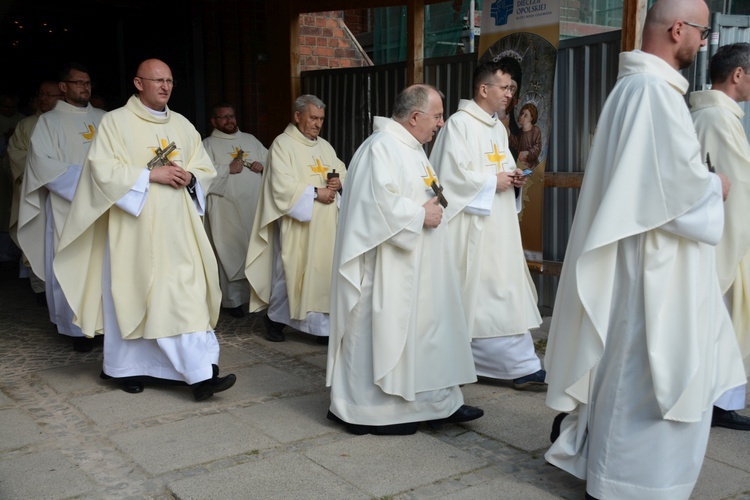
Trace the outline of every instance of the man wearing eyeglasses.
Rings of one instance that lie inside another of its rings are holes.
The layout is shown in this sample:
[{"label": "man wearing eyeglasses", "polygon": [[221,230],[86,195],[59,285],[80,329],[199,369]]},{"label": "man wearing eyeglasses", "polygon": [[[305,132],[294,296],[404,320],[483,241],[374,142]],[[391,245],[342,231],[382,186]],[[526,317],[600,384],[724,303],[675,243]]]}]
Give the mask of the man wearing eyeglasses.
[{"label": "man wearing eyeglasses", "polygon": [[286,340],[282,329],[286,325],[316,337],[317,343],[328,343],[329,329],[330,289],[333,252],[339,210],[338,203],[346,173],[345,165],[338,158],[334,149],[320,134],[325,115],[325,104],[314,95],[303,95],[294,102],[293,122],[271,144],[246,262],[246,274],[251,287],[250,308],[252,312],[267,311],[264,318],[267,340],[277,342]]},{"label": "man wearing eyeglasses", "polygon": [[588,498],[689,498],[699,475],[709,437],[713,403],[723,392],[746,382],[744,369],[717,277],[715,249],[724,227],[724,200],[730,191],[727,177],[707,170],[684,97],[689,84],[679,71],[690,65],[703,45],[710,12],[704,0],[657,0],[648,12],[643,30],[642,49],[620,54],[618,81],[604,105],[590,151],[557,293],[544,363],[548,374],[547,405],[561,413],[554,419],[547,461],[585,481]]},{"label": "man wearing eyeglasses", "polygon": [[249,304],[250,286],[245,274],[245,262],[262,181],[262,172],[267,161],[268,151],[254,136],[239,130],[234,105],[227,103],[220,103],[212,107],[211,123],[214,129],[210,136],[202,141],[218,172],[208,191],[205,224],[207,232],[215,250],[219,264],[219,275],[222,292],[222,306],[234,317],[244,317],[243,304]]},{"label": "man wearing eyeglasses", "polygon": [[[712,85],[711,90],[693,92],[690,96],[692,116],[704,158],[709,157],[717,172],[725,174],[732,182],[732,192],[726,201],[724,232],[716,250],[719,281],[733,324],[747,373],[750,369],[750,276],[750,227],[746,221],[750,210],[750,148],[741,120],[745,114],[738,103],[750,101],[750,43],[737,43],[720,47],[711,59],[709,71]],[[742,385],[726,392],[714,404],[712,425],[738,430],[750,430],[750,418],[735,411],[745,408],[746,386]]]},{"label": "man wearing eyeglasses", "polygon": [[204,400],[233,386],[236,380],[234,373],[219,378],[219,347],[214,331],[219,314],[221,294],[216,260],[201,221],[205,205],[204,193],[216,172],[202,145],[199,133],[187,119],[166,106],[175,85],[170,68],[161,60],[149,59],[139,65],[133,81],[138,93],[130,98],[126,105],[107,114],[103,120],[84,166],[81,183],[72,204],[70,217],[61,238],[54,268],[76,314],[76,321],[88,337],[104,331],[104,359],[102,377],[119,380],[123,390],[130,393],[143,392],[145,383],[189,384],[196,401]]},{"label": "man wearing eyeglasses", "polygon": [[73,312],[53,273],[52,265],[61,233],[66,222],[71,202],[76,191],[84,160],[91,145],[104,112],[89,105],[92,85],[88,70],[77,63],[71,63],[60,73],[59,90],[63,95],[52,110],[40,116],[32,134],[23,177],[18,215],[17,236],[21,248],[28,259],[34,273],[45,281],[46,299],[51,321],[56,325],[59,333],[73,338],[73,349],[82,352],[91,351],[92,340],[86,338],[80,328],[73,323]]},{"label": "man wearing eyeglasses", "polygon": [[[21,196],[21,190],[27,155],[30,145],[30,138],[41,114],[49,111],[54,108],[58,100],[63,97],[57,81],[48,80],[41,83],[37,94],[38,102],[38,108],[35,114],[20,120],[9,142],[7,151],[10,163],[10,167],[14,182],[14,186],[10,218],[10,236],[18,245],[17,232],[18,213]],[[45,283],[30,270],[29,275],[31,287],[35,294],[40,305],[46,305],[45,290]],[[23,262],[28,263],[25,257]]]},{"label": "man wearing eyeglasses", "polygon": [[331,308],[331,338],[328,352],[327,385],[331,387],[331,402],[328,418],[344,425],[352,434],[399,435],[415,434],[421,422],[430,422],[432,426],[472,421],[483,416],[483,410],[465,405],[460,385],[476,381],[468,334],[461,305],[460,292],[443,221],[443,210],[431,186],[440,184],[423,149],[443,124],[442,94],[430,85],[414,85],[401,91],[395,99],[392,118],[375,117],[373,134],[359,147],[353,158],[336,239]]},{"label": "man wearing eyeglasses", "polygon": [[430,157],[450,201],[444,215],[453,248],[454,265],[460,277],[463,304],[472,341],[472,350],[478,376],[512,381],[513,387],[520,390],[544,385],[545,374],[535,350],[529,329],[538,327],[542,320],[537,307],[537,294],[525,260],[517,214],[522,207],[520,190],[528,178],[518,169],[510,152],[507,132],[497,113],[505,109],[513,95],[511,88],[511,66],[504,62],[489,62],[477,66],[473,76],[474,92],[473,100],[460,100],[458,111],[451,116],[439,134]]}]

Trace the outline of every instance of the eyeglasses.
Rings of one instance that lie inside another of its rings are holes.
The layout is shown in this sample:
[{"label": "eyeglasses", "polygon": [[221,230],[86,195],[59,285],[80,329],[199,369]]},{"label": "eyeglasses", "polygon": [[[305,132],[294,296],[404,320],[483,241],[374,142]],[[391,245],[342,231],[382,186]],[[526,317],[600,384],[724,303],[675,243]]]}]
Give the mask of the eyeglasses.
[{"label": "eyeglasses", "polygon": [[171,86],[173,87],[176,83],[176,81],[172,79],[166,79],[162,78],[158,79],[152,78],[148,78],[137,76],[136,77],[142,80],[146,80],[150,81],[155,82],[160,86],[166,84],[167,86]]},{"label": "eyeglasses", "polygon": [[[684,24],[695,28],[700,30],[701,34],[700,36],[701,40],[706,40],[711,32],[711,28],[706,26],[685,21],[679,21]],[[672,27],[671,27],[666,31],[672,31]]]},{"label": "eyeglasses", "polygon": [[427,116],[431,116],[435,121],[440,121],[442,118],[443,120],[443,113],[442,113],[435,115],[429,115],[429,113],[419,110],[415,110],[415,112],[427,115]]},{"label": "eyeglasses", "polygon": [[94,83],[91,81],[77,80],[73,81],[69,80],[64,80],[65,83],[68,83],[73,84],[80,88],[94,88]]},{"label": "eyeglasses", "polygon": [[511,92],[509,93],[515,94],[517,87],[513,85],[501,85],[503,86],[496,84],[486,83],[483,85],[498,87],[501,92]]},{"label": "eyeglasses", "polygon": [[218,119],[225,120],[235,118],[235,115],[233,114],[224,114],[226,115],[216,116],[213,118]]}]

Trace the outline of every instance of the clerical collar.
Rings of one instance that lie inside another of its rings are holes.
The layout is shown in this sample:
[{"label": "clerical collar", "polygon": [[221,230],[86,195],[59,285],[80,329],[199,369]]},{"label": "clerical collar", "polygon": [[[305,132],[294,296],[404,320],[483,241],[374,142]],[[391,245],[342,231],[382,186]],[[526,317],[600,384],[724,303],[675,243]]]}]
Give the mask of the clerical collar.
[{"label": "clerical collar", "polygon": [[157,117],[166,117],[167,113],[166,106],[163,111],[159,111],[152,109],[147,106],[145,106],[141,101],[141,103],[146,110],[153,115]]}]

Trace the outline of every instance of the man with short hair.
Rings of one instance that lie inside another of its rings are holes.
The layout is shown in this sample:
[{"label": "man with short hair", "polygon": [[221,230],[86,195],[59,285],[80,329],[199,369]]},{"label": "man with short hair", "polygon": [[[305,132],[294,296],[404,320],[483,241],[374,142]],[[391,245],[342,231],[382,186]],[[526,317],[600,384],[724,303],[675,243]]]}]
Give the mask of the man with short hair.
[{"label": "man with short hair", "polygon": [[[14,182],[14,186],[10,218],[10,236],[18,245],[17,232],[18,213],[21,196],[21,190],[27,155],[30,145],[30,138],[41,114],[45,113],[53,109],[59,99],[63,97],[57,81],[47,80],[41,83],[37,94],[38,106],[36,113],[23,119],[18,123],[14,133],[9,142],[7,151],[10,163],[10,167]],[[46,306],[45,289],[45,282],[32,272],[28,273],[32,290],[36,293],[38,303]],[[24,256],[24,263],[29,264]]]},{"label": "man with short hair", "polygon": [[447,232],[441,223],[443,212],[432,186],[439,191],[439,183],[423,149],[443,124],[442,94],[429,85],[414,85],[403,90],[396,98],[392,119],[375,117],[373,134],[359,147],[352,160],[336,240],[332,286],[331,327],[326,384],[331,387],[331,403],[328,418],[344,425],[353,434],[402,435],[415,433],[421,421],[433,424],[469,422],[482,416],[483,410],[465,405],[459,385],[476,381],[476,377],[454,264],[451,260]]},{"label": "man with short hair", "polygon": [[[704,158],[709,157],[713,166],[732,181],[732,192],[724,205],[725,213],[724,232],[716,250],[719,281],[732,320],[747,374],[750,370],[750,280],[750,227],[747,222],[747,217],[750,212],[750,148],[741,120],[745,114],[738,103],[750,100],[750,43],[737,43],[720,47],[710,61],[711,90],[693,92],[690,96],[692,116]],[[750,430],[750,418],[734,411],[745,408],[746,384],[725,392],[714,404],[712,425],[739,430]]]},{"label": "man with short hair", "polygon": [[472,350],[478,376],[512,381],[513,388],[520,389],[544,385],[545,373],[537,356],[529,330],[541,324],[536,292],[524,255],[517,213],[522,209],[520,190],[527,180],[517,167],[510,152],[507,131],[496,113],[505,109],[512,96],[511,69],[507,63],[490,62],[477,66],[473,76],[474,99],[460,101],[458,111],[451,116],[438,136],[430,157],[450,201],[444,214],[455,261],[451,263],[458,273],[463,305],[472,342]]},{"label": "man with short hair", "polygon": [[59,333],[73,338],[73,346],[76,351],[85,352],[92,350],[92,341],[86,338],[80,328],[73,323],[73,312],[53,273],[52,266],[61,234],[66,222],[72,200],[77,188],[82,166],[96,133],[104,112],[91,106],[89,102],[92,84],[87,68],[77,63],[71,63],[60,72],[59,90],[63,95],[52,110],[40,116],[31,136],[22,183],[18,215],[17,236],[21,248],[28,259],[34,274],[45,281],[46,299],[51,321],[56,325]]},{"label": "man with short hair", "polygon": [[214,330],[219,314],[221,292],[219,287],[217,263],[201,221],[205,204],[204,192],[216,172],[202,145],[200,135],[190,122],[167,107],[175,82],[169,66],[156,58],[140,63],[133,81],[138,92],[123,107],[106,114],[87,158],[55,261],[55,272],[76,314],[76,322],[89,337],[104,331],[104,357],[102,378],[119,380],[127,393],[143,392],[145,381],[191,386],[195,400],[200,401],[232,387],[236,380],[234,373],[219,378],[219,346]]},{"label": "man with short hair", "polygon": [[589,498],[689,498],[700,472],[710,432],[713,402],[726,390],[745,383],[745,374],[727,310],[721,299],[714,248],[722,236],[724,202],[730,187],[725,175],[710,173],[702,161],[700,147],[683,95],[690,85],[678,71],[691,65],[708,34],[709,10],[704,0],[657,0],[648,12],[644,26],[642,50],[621,53],[618,80],[602,110],[589,155],[557,294],[545,358],[548,388],[546,405],[561,412],[554,420],[547,461],[585,481]]},{"label": "man with short hair", "polygon": [[325,115],[325,104],[316,96],[304,95],[295,100],[293,122],[274,140],[269,152],[246,261],[246,274],[251,287],[250,312],[268,310],[264,318],[267,340],[275,342],[285,341],[283,326],[287,325],[314,336],[319,343],[327,343],[329,334],[330,289],[333,253],[339,209],[338,200],[346,173],[345,167],[330,144],[319,136]]},{"label": "man with short hair", "polygon": [[228,103],[219,103],[212,108],[211,124],[214,128],[212,134],[202,142],[217,169],[217,175],[213,180],[207,194],[206,216],[204,220],[207,233],[216,253],[219,265],[219,275],[222,294],[222,307],[226,308],[231,316],[239,318],[244,316],[243,305],[249,302],[250,286],[245,275],[245,262],[262,181],[263,168],[267,161],[268,151],[253,135],[239,131],[234,106]]}]

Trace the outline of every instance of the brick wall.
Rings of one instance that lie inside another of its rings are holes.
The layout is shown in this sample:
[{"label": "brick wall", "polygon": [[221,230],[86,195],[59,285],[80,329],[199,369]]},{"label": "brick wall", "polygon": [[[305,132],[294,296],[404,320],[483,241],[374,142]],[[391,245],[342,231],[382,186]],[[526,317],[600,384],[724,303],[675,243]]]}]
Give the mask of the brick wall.
[{"label": "brick wall", "polygon": [[299,49],[300,55],[299,62],[301,71],[336,68],[358,67],[372,64],[362,52],[344,21],[343,11],[331,11],[300,15],[300,45]]},{"label": "brick wall", "polygon": [[343,19],[346,25],[354,35],[356,35],[370,31],[370,27],[368,25],[368,11],[371,9],[356,9],[344,11],[344,15]]}]

